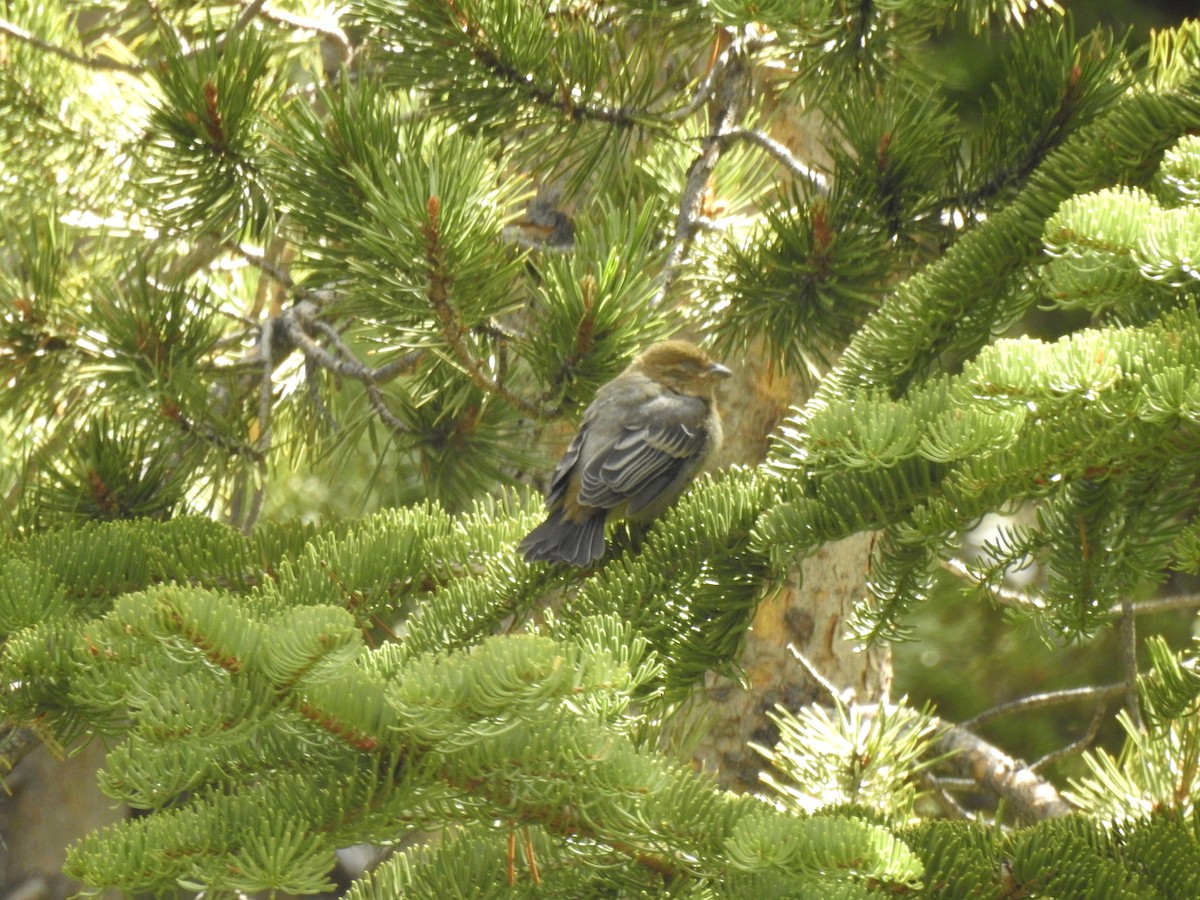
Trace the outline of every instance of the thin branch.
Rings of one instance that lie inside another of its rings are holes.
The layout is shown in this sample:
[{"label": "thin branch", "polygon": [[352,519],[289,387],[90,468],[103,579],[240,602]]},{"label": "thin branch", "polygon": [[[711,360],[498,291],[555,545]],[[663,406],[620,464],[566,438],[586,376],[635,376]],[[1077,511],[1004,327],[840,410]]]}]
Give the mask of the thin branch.
[{"label": "thin branch", "polygon": [[975,729],[995,718],[1014,713],[1030,711],[1079,702],[1098,702],[1102,704],[1123,694],[1125,690],[1124,682],[1110,685],[1074,688],[1045,692],[1024,697],[992,707],[961,723],[960,728]]},{"label": "thin branch", "polygon": [[[960,578],[984,590],[1001,605],[1033,612],[1043,612],[1047,606],[1046,601],[1039,597],[989,583],[978,578],[970,569],[967,563],[957,557],[941,560],[942,568]],[[1181,594],[1173,596],[1132,604],[1132,612],[1134,616],[1148,615],[1177,610],[1190,610],[1200,608],[1200,594]],[[1109,607],[1108,616],[1114,620],[1120,619],[1124,611],[1124,602]]]},{"label": "thin branch", "polygon": [[1125,687],[1125,705],[1132,721],[1139,730],[1144,728],[1140,707],[1137,685],[1137,667],[1136,624],[1133,602],[1127,599],[1122,602],[1119,623],[1119,632],[1121,644]]},{"label": "thin branch", "polygon": [[725,134],[726,141],[743,140],[753,144],[768,152],[795,178],[810,183],[822,194],[827,194],[829,189],[828,181],[822,173],[798,160],[785,145],[759,130],[743,128],[735,128]]},{"label": "thin branch", "polygon": [[[1148,615],[1179,610],[1194,610],[1200,607],[1200,594],[1181,594],[1138,603],[1132,606],[1132,611],[1134,616]],[[1123,604],[1117,604],[1110,608],[1109,614],[1115,618],[1123,614]]]},{"label": "thin branch", "polygon": [[804,655],[794,644],[789,643],[787,647],[794,657],[805,669],[811,678],[829,694],[835,705],[842,706],[845,702],[837,688]]},{"label": "thin branch", "polygon": [[192,54],[192,45],[163,11],[156,0],[143,0],[156,24],[161,28],[170,32],[175,43],[185,55]]},{"label": "thin branch", "polygon": [[295,345],[309,360],[340,375],[366,383],[374,384],[386,382],[401,374],[413,371],[426,353],[420,350],[412,351],[393,361],[376,368],[366,366],[357,360],[336,331],[327,323],[319,321],[309,321],[305,324],[321,333],[333,346],[335,352],[331,353],[314,340],[307,332],[301,320],[304,314],[299,308],[293,308],[280,316],[280,322]]},{"label": "thin branch", "polygon": [[965,820],[970,820],[973,816],[950,794],[948,782],[961,782],[974,792],[980,788],[975,782],[969,779],[956,779],[938,778],[925,769],[917,775],[917,779],[946,818]]},{"label": "thin branch", "polygon": [[1087,749],[1093,742],[1105,717],[1106,709],[1102,704],[1096,708],[1088,728],[1084,735],[1077,740],[1063,747],[1045,755],[1030,765],[1030,769],[1034,771],[1040,771],[1064,758],[1080,753]]},{"label": "thin branch", "polygon": [[663,281],[653,301],[654,306],[660,304],[679,274],[681,265],[687,258],[693,239],[699,228],[697,224],[700,217],[705,193],[717,164],[726,146],[726,135],[740,126],[748,100],[750,88],[750,73],[745,56],[745,44],[736,38],[725,51],[726,61],[720,69],[714,89],[718,105],[714,130],[702,142],[701,151],[689,168],[681,195],[680,205],[671,246],[665,262]]},{"label": "thin branch", "polygon": [[0,34],[4,34],[75,64],[98,70],[123,72],[132,75],[144,75],[147,67],[128,64],[100,57],[83,56],[37,36],[15,24],[4,19],[0,19]]},{"label": "thin branch", "polygon": [[311,31],[320,35],[338,45],[343,62],[352,55],[352,46],[344,30],[334,24],[328,24],[317,19],[298,15],[263,4],[259,4],[258,16],[270,22],[299,30]]},{"label": "thin branch", "polygon": [[276,319],[269,316],[262,325],[259,342],[259,361],[261,368],[261,375],[259,384],[258,431],[254,446],[260,457],[264,457],[271,447],[271,417],[273,394],[273,382],[272,375],[274,366],[273,355]]},{"label": "thin branch", "polygon": [[690,101],[684,106],[666,112],[659,115],[661,119],[668,121],[678,121],[689,117],[711,98],[728,61],[730,52],[736,41],[730,44],[724,51],[717,56],[696,89]]},{"label": "thin branch", "polygon": [[265,6],[266,0],[251,0],[251,2],[244,4],[244,7],[233,25],[227,33],[235,33],[245,28],[254,17],[258,15],[261,9]]},{"label": "thin branch", "polygon": [[1040,604],[1034,599],[1018,591],[989,583],[977,577],[970,569],[966,562],[957,558],[951,558],[940,561],[942,568],[977,587],[984,589],[992,598],[1002,605],[1020,609],[1039,611],[1044,610],[1044,604]]},{"label": "thin branch", "polygon": [[446,270],[440,224],[440,203],[435,195],[428,200],[427,219],[423,227],[425,242],[425,261],[429,269],[429,286],[426,294],[429,304],[441,327],[442,336],[448,345],[454,359],[480,390],[497,396],[515,408],[538,419],[548,418],[548,412],[535,403],[516,394],[486,372],[483,364],[473,353],[464,339],[468,332],[450,298],[450,277]]},{"label": "thin branch", "polygon": [[933,737],[933,747],[936,752],[951,755],[950,764],[971,777],[976,782],[1003,799],[1023,820],[1036,821],[1069,814],[1073,809],[1059,794],[1055,787],[1032,770],[963,727],[943,723],[944,727]]},{"label": "thin branch", "polygon": [[397,436],[409,435],[413,432],[411,428],[394,414],[387,405],[378,386],[373,383],[367,383],[366,390],[369,404],[384,423]]}]

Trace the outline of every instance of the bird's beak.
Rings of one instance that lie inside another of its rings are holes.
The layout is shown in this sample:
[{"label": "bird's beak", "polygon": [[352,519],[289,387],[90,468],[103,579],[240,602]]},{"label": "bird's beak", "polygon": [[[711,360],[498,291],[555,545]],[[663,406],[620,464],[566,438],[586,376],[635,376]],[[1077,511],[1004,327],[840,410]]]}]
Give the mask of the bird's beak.
[{"label": "bird's beak", "polygon": [[732,376],[733,372],[725,366],[718,363],[712,363],[707,372],[710,377],[718,379],[724,379]]}]

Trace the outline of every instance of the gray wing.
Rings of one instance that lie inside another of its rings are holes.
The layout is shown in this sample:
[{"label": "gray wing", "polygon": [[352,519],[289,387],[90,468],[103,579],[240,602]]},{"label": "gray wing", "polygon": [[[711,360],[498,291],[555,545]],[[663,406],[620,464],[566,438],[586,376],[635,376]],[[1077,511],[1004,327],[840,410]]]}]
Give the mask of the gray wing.
[{"label": "gray wing", "polygon": [[702,457],[709,438],[706,428],[673,423],[626,428],[610,449],[596,457],[582,474],[579,502],[585,505],[609,509],[629,500],[628,514],[633,515],[658,498],[664,491],[681,482]]}]

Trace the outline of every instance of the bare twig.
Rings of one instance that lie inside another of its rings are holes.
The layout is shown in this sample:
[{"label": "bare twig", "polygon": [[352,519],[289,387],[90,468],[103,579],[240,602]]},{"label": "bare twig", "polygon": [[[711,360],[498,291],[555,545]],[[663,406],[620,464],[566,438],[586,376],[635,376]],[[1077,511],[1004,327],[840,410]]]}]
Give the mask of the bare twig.
[{"label": "bare twig", "polygon": [[991,720],[1001,716],[1019,712],[1025,712],[1078,702],[1098,702],[1102,704],[1123,694],[1125,690],[1124,682],[1103,686],[1072,688],[1041,693],[1021,698],[992,707],[961,723],[961,728],[974,729]]},{"label": "bare twig", "polygon": [[1132,722],[1141,730],[1144,726],[1140,706],[1137,687],[1137,668],[1136,625],[1133,602],[1127,599],[1122,602],[1119,623],[1119,631],[1121,643],[1125,690],[1125,704]]},{"label": "bare twig", "polygon": [[[960,559],[952,558],[940,561],[945,570],[985,591],[1001,605],[1033,612],[1043,612],[1047,607],[1046,601],[1039,597],[982,581],[971,571],[967,563]],[[1134,617],[1178,610],[1200,608],[1200,594],[1181,594],[1133,604],[1131,608]],[[1120,619],[1124,612],[1124,602],[1109,607],[1108,616],[1114,620]]]},{"label": "bare twig", "polygon": [[725,134],[726,141],[743,140],[756,145],[769,153],[795,178],[810,183],[822,194],[828,193],[828,182],[824,175],[817,170],[803,163],[795,157],[785,145],[759,130],[743,128],[734,128]]},{"label": "bare twig", "polygon": [[682,192],[673,239],[664,267],[663,281],[653,302],[657,305],[662,302],[680,272],[681,265],[687,258],[694,236],[699,229],[697,223],[701,215],[704,195],[717,164],[726,146],[726,135],[738,127],[745,113],[750,89],[750,74],[745,55],[744,41],[735,39],[726,50],[713,89],[718,106],[714,129],[702,142],[701,151],[689,168]]},{"label": "bare twig", "polygon": [[317,19],[298,15],[263,4],[259,4],[258,14],[261,19],[299,30],[312,31],[330,40],[338,45],[343,60],[348,59],[352,52],[352,46],[345,32],[335,24],[330,24]]},{"label": "bare twig", "polygon": [[273,355],[274,335],[277,319],[269,316],[262,325],[259,342],[259,360],[261,368],[261,375],[259,383],[258,432],[254,445],[255,449],[260,455],[265,456],[271,445],[271,417],[273,394],[273,381],[272,377],[274,366]]},{"label": "bare twig", "polygon": [[[1134,616],[1148,615],[1179,610],[1192,610],[1200,608],[1200,594],[1180,594],[1143,602],[1132,605],[1132,611]],[[1115,618],[1123,613],[1124,603],[1110,607],[1109,614]]]},{"label": "bare twig", "polygon": [[84,56],[50,42],[37,36],[15,24],[4,19],[0,19],[0,32],[72,63],[92,69],[121,72],[132,75],[142,75],[147,71],[145,66],[128,64],[100,57]]},{"label": "bare twig", "polygon": [[731,42],[730,46],[723,52],[718,55],[697,87],[690,101],[684,106],[660,114],[660,118],[669,121],[678,121],[689,117],[711,98],[719,82],[729,58],[730,50],[736,42]]},{"label": "bare twig", "polygon": [[835,705],[842,705],[845,701],[838,690],[794,644],[788,643],[788,649],[796,660],[802,665],[812,679],[823,688],[829,694]]},{"label": "bare twig", "polygon": [[970,779],[956,779],[938,778],[925,769],[917,775],[918,781],[941,810],[944,816],[951,819],[972,819],[971,815],[950,793],[950,782],[960,782],[969,790],[978,791],[980,786]]},{"label": "bare twig", "polygon": [[985,590],[994,600],[1003,605],[1015,608],[1038,611],[1044,609],[1044,604],[1040,604],[1034,599],[1018,591],[985,582],[976,576],[970,569],[966,562],[957,558],[949,558],[941,561],[942,568],[960,578],[972,584]]},{"label": "bare twig", "polygon": [[387,405],[378,386],[373,383],[368,383],[365,388],[370,405],[379,417],[392,432],[398,436],[412,434],[412,429],[394,414]]},{"label": "bare twig", "polygon": [[246,3],[230,31],[235,32],[239,31],[246,27],[253,18],[258,15],[261,9],[265,6],[266,0],[250,0],[250,2]]},{"label": "bare twig", "polygon": [[1083,752],[1091,745],[1105,717],[1106,709],[1104,705],[1100,705],[1096,709],[1085,734],[1075,741],[1063,747],[1048,753],[1030,765],[1030,769],[1034,771],[1040,771],[1064,758]]}]

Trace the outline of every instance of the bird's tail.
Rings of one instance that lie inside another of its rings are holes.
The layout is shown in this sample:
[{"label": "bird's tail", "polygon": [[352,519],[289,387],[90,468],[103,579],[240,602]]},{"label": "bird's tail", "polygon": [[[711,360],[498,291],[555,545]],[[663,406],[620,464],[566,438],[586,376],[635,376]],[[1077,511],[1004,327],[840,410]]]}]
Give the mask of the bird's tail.
[{"label": "bird's tail", "polygon": [[528,562],[564,562],[580,567],[586,567],[599,560],[605,552],[605,515],[602,510],[581,523],[576,523],[565,518],[560,508],[549,515],[547,519],[524,538],[517,548]]}]

